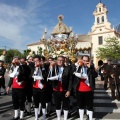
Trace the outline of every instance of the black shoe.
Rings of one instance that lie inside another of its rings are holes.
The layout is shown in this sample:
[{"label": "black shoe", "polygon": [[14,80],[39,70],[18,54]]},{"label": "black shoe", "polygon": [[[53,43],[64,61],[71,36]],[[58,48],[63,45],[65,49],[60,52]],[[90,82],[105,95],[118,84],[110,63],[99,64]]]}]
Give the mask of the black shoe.
[{"label": "black shoe", "polygon": [[46,116],[46,118],[50,117],[50,114],[47,113]]},{"label": "black shoe", "polygon": [[116,98],[119,102],[120,101],[120,97],[118,96],[116,96]]},{"label": "black shoe", "polygon": [[25,110],[24,113],[27,114],[27,110]]},{"label": "black shoe", "polygon": [[38,118],[42,116],[42,112],[41,111],[39,115],[38,113]]},{"label": "black shoe", "polygon": [[87,116],[86,120],[89,120],[89,116],[87,115],[85,116]]},{"label": "black shoe", "polygon": [[34,110],[34,107],[32,105],[31,110]]},{"label": "black shoe", "polygon": [[33,114],[30,112],[25,113],[28,115],[26,116],[29,116]]},{"label": "black shoe", "polygon": [[12,120],[19,120],[19,117],[15,118],[14,116]]},{"label": "black shoe", "polygon": [[50,114],[53,112],[51,111],[47,111],[46,118],[50,117]]},{"label": "black shoe", "polygon": [[7,93],[2,94],[5,95],[7,95]]},{"label": "black shoe", "polygon": [[104,84],[104,89],[107,90],[107,84]]},{"label": "black shoe", "polygon": [[71,113],[68,113],[68,118],[71,118]]},{"label": "black shoe", "polygon": [[62,116],[64,113],[62,109],[61,114]]},{"label": "black shoe", "polygon": [[113,102],[116,98],[117,97],[112,97],[111,99]]}]

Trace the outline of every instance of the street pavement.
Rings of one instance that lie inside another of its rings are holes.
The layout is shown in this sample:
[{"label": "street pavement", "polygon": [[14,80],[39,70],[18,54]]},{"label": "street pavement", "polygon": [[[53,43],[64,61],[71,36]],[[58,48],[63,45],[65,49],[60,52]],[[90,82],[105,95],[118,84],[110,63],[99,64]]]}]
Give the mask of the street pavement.
[{"label": "street pavement", "polygon": [[[116,100],[112,101],[110,95],[110,89],[106,90],[103,89],[103,81],[101,81],[98,79],[96,79],[96,87],[94,95],[94,116],[93,120],[120,120],[120,101]],[[13,109],[11,95],[11,90],[9,94],[10,95],[4,95],[0,96],[0,120],[11,120],[13,117],[13,111],[14,113]],[[70,116],[68,120],[79,120],[79,117],[77,109],[76,100],[75,98],[71,98],[71,100],[73,103],[73,107],[70,111]],[[46,119],[47,120],[57,120],[56,115],[54,109],[52,109],[53,111],[51,115],[52,116]],[[26,120],[34,120],[34,112],[32,109],[32,115],[30,116],[25,117]],[[6,85],[8,84],[8,80],[9,80],[8,74],[6,74]],[[62,120],[63,120],[63,114],[62,116]],[[86,120],[86,115],[84,116],[85,118]],[[41,120],[41,118],[38,119]]]}]

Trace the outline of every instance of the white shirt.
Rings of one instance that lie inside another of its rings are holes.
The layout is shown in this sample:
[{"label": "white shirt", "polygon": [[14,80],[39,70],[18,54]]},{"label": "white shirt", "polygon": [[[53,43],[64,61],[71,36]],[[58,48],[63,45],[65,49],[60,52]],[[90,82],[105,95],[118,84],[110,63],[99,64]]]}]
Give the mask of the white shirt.
[{"label": "white shirt", "polygon": [[63,67],[59,67],[59,74],[58,72],[59,77],[59,81],[62,81],[62,75],[64,68]]}]

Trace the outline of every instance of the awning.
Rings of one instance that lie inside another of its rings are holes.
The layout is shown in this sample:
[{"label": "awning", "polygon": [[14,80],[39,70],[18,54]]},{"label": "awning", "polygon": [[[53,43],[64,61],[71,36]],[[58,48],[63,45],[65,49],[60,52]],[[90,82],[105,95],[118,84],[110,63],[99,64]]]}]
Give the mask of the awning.
[{"label": "awning", "polygon": [[78,42],[76,46],[76,49],[81,50],[87,50],[92,48],[92,46],[91,42]]}]

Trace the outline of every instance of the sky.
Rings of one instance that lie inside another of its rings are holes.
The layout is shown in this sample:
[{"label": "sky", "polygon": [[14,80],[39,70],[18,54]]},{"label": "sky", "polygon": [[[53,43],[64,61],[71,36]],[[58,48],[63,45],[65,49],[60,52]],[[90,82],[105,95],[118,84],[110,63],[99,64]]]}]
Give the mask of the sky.
[{"label": "sky", "polygon": [[[48,28],[48,36],[49,38],[50,34],[58,22],[57,16],[61,14],[64,15],[64,23],[68,26],[72,26],[73,30],[76,34],[86,34],[91,31],[91,28],[94,23],[94,18],[93,13],[96,8],[96,5],[101,1],[99,0],[0,0],[0,49],[4,49],[6,45],[6,49],[17,49],[21,51],[25,49],[27,49],[27,45],[39,41],[43,33],[45,28]],[[108,13],[108,20],[112,25],[116,26],[116,25],[120,24],[120,0],[101,0],[106,6],[109,12]]]}]

